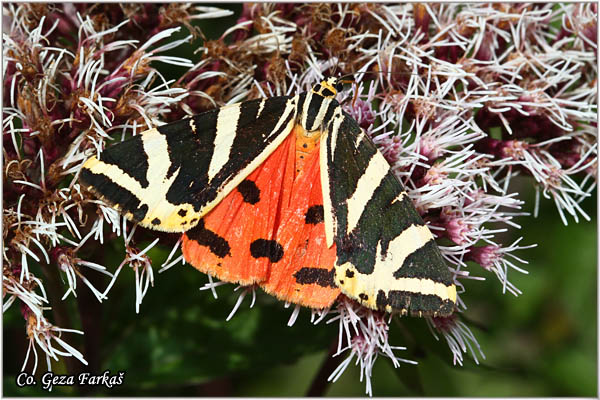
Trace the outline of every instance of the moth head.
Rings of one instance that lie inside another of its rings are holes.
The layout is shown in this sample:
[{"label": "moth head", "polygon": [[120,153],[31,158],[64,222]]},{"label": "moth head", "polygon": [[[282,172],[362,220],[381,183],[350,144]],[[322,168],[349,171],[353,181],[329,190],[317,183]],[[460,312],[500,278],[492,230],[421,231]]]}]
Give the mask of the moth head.
[{"label": "moth head", "polygon": [[348,79],[345,77],[338,78],[334,77],[329,77],[313,87],[312,92],[326,98],[333,99],[337,94],[339,92],[343,90],[343,85],[346,83],[352,83],[355,81]]}]

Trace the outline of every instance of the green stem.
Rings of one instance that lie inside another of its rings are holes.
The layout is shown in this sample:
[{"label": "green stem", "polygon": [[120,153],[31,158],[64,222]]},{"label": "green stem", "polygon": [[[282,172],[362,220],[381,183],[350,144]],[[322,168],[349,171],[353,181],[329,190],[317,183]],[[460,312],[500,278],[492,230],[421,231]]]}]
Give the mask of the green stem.
[{"label": "green stem", "polygon": [[343,361],[343,357],[340,356],[334,357],[334,355],[337,351],[338,343],[337,335],[332,342],[327,356],[324,359],[320,369],[313,380],[309,389],[306,395],[308,397],[323,397],[331,383],[327,380],[331,374],[339,365]]},{"label": "green stem", "polygon": [[[46,278],[46,286],[55,325],[64,328],[71,328],[72,324],[66,307],[66,303],[62,300],[62,286],[58,267],[53,264],[41,264],[43,272]],[[73,357],[64,357],[64,359],[68,375],[75,375],[81,372],[81,363]],[[72,340],[72,334],[67,332],[62,332],[61,338],[76,348]]]}]

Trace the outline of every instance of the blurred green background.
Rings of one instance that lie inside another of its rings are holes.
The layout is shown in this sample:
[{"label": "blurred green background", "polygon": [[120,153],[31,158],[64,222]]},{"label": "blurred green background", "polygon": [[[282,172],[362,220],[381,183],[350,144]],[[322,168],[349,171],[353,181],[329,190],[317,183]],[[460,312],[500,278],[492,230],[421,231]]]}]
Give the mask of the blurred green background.
[{"label": "blurred green background", "polygon": [[[179,265],[156,277],[141,306],[139,315],[135,314],[134,274],[130,269],[124,269],[105,302],[99,305],[80,281],[77,301],[71,296],[64,302],[72,321],[69,328],[86,329],[85,337],[70,335],[66,340],[84,350],[92,370],[96,373],[126,371],[124,385],[109,390],[100,388],[89,393],[57,386],[50,394],[37,387],[17,388],[14,380],[24,359],[27,346],[23,320],[17,302],[4,315],[3,340],[4,396],[63,396],[87,394],[118,396],[185,396],[189,395],[274,396],[303,396],[327,357],[328,349],[337,333],[337,324],[311,326],[309,310],[303,309],[294,327],[285,326],[292,311],[264,293],[258,293],[257,305],[251,310],[247,297],[232,321],[224,322],[238,296],[231,285],[218,288],[219,297],[216,301],[209,292],[197,290],[206,282],[206,277],[189,266]],[[552,201],[542,200],[539,218],[523,217],[516,219],[523,229],[502,237],[503,244],[510,244],[519,236],[524,236],[523,245],[538,243],[538,247],[516,253],[530,262],[527,275],[509,270],[509,279],[524,293],[517,298],[510,294],[502,294],[501,285],[494,275],[472,264],[471,275],[487,277],[485,281],[464,281],[466,292],[463,297],[469,308],[464,315],[487,357],[477,366],[467,354],[463,366],[452,366],[452,355],[444,341],[436,342],[421,319],[407,318],[391,325],[391,345],[405,345],[409,350],[397,352],[400,357],[417,360],[419,365],[403,365],[396,370],[386,358],[378,358],[373,373],[373,394],[377,396],[597,396],[597,232],[596,195],[581,204],[593,221],[563,226]],[[359,381],[359,369],[352,364],[337,382],[328,386],[324,396],[363,396],[365,383]],[[81,257],[103,263],[113,272],[122,259],[123,249],[120,238]],[[532,212],[534,199],[529,180],[518,178],[510,191],[518,191],[526,202],[524,210]],[[236,19],[232,17],[216,22],[203,22],[202,30],[210,38],[215,38]],[[150,253],[157,270],[171,248],[154,248]],[[183,71],[169,65],[161,70],[167,78],[177,78]],[[107,285],[108,279],[94,275],[92,279],[100,289]],[[194,44],[172,53],[189,57]],[[53,363],[55,373],[65,373],[65,363]],[[39,267],[33,266],[34,274],[44,276]],[[240,6],[229,7],[239,12]],[[144,248],[150,241],[138,245]]]}]

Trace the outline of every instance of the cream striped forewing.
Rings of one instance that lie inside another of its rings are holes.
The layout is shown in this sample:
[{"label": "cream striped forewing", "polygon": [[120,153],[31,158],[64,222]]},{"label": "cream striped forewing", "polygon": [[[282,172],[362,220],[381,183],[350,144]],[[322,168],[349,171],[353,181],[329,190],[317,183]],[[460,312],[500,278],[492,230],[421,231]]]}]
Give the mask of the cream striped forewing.
[{"label": "cream striped forewing", "polygon": [[335,282],[345,294],[370,308],[389,312],[397,311],[403,314],[445,316],[453,312],[456,300],[456,289],[452,277],[435,243],[433,236],[415,209],[410,199],[388,163],[369,138],[351,117],[338,108],[328,122],[321,147],[321,177],[324,199],[325,228],[328,242],[336,242],[337,256],[335,271]]},{"label": "cream striped forewing", "polygon": [[291,132],[296,121],[298,97],[281,96],[260,100],[253,100],[227,106],[149,130],[104,150],[98,158],[92,157],[83,165],[80,176],[81,182],[106,201],[120,210],[130,219],[152,229],[174,232],[183,232],[191,228],[237,186],[273,152]]}]

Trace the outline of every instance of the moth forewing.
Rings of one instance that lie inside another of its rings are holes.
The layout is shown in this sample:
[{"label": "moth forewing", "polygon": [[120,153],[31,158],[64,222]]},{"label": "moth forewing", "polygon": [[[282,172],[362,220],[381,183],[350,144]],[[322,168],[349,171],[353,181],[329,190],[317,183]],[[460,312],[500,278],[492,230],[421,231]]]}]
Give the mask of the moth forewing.
[{"label": "moth forewing", "polygon": [[134,137],[106,149],[102,152],[100,159],[92,157],[86,161],[82,167],[80,177],[82,183],[104,200],[125,214],[127,218],[134,221],[147,228],[173,232],[180,232],[184,221],[193,218],[194,212],[192,205],[186,204],[174,205],[164,200],[167,192],[179,173],[179,170],[167,177],[170,164],[168,148],[165,138],[157,129],[150,129]]},{"label": "moth forewing", "polygon": [[328,170],[328,149],[329,147],[328,142],[330,141],[328,129],[325,129],[321,138],[321,142],[319,158],[320,174],[323,198],[324,222],[326,239],[326,243],[328,248],[332,246],[334,242],[335,230],[336,227],[335,216],[331,199],[330,186],[330,182]]},{"label": "moth forewing", "polygon": [[210,211],[262,163],[285,139],[295,126],[297,97],[271,97],[266,100],[255,100],[230,105],[152,129],[105,149],[99,159],[93,156],[83,164],[80,176],[81,181],[100,197],[125,214],[127,218],[147,228],[170,232],[184,232],[196,226],[200,219]]},{"label": "moth forewing", "polygon": [[433,236],[416,211],[390,166],[371,140],[350,116],[345,114],[330,122],[326,135],[327,174],[328,182],[324,187],[323,194],[331,203],[334,240],[337,248],[337,255],[334,280],[343,293],[369,308],[415,315],[447,315],[452,314],[456,300],[456,291],[451,275],[435,245]]}]

